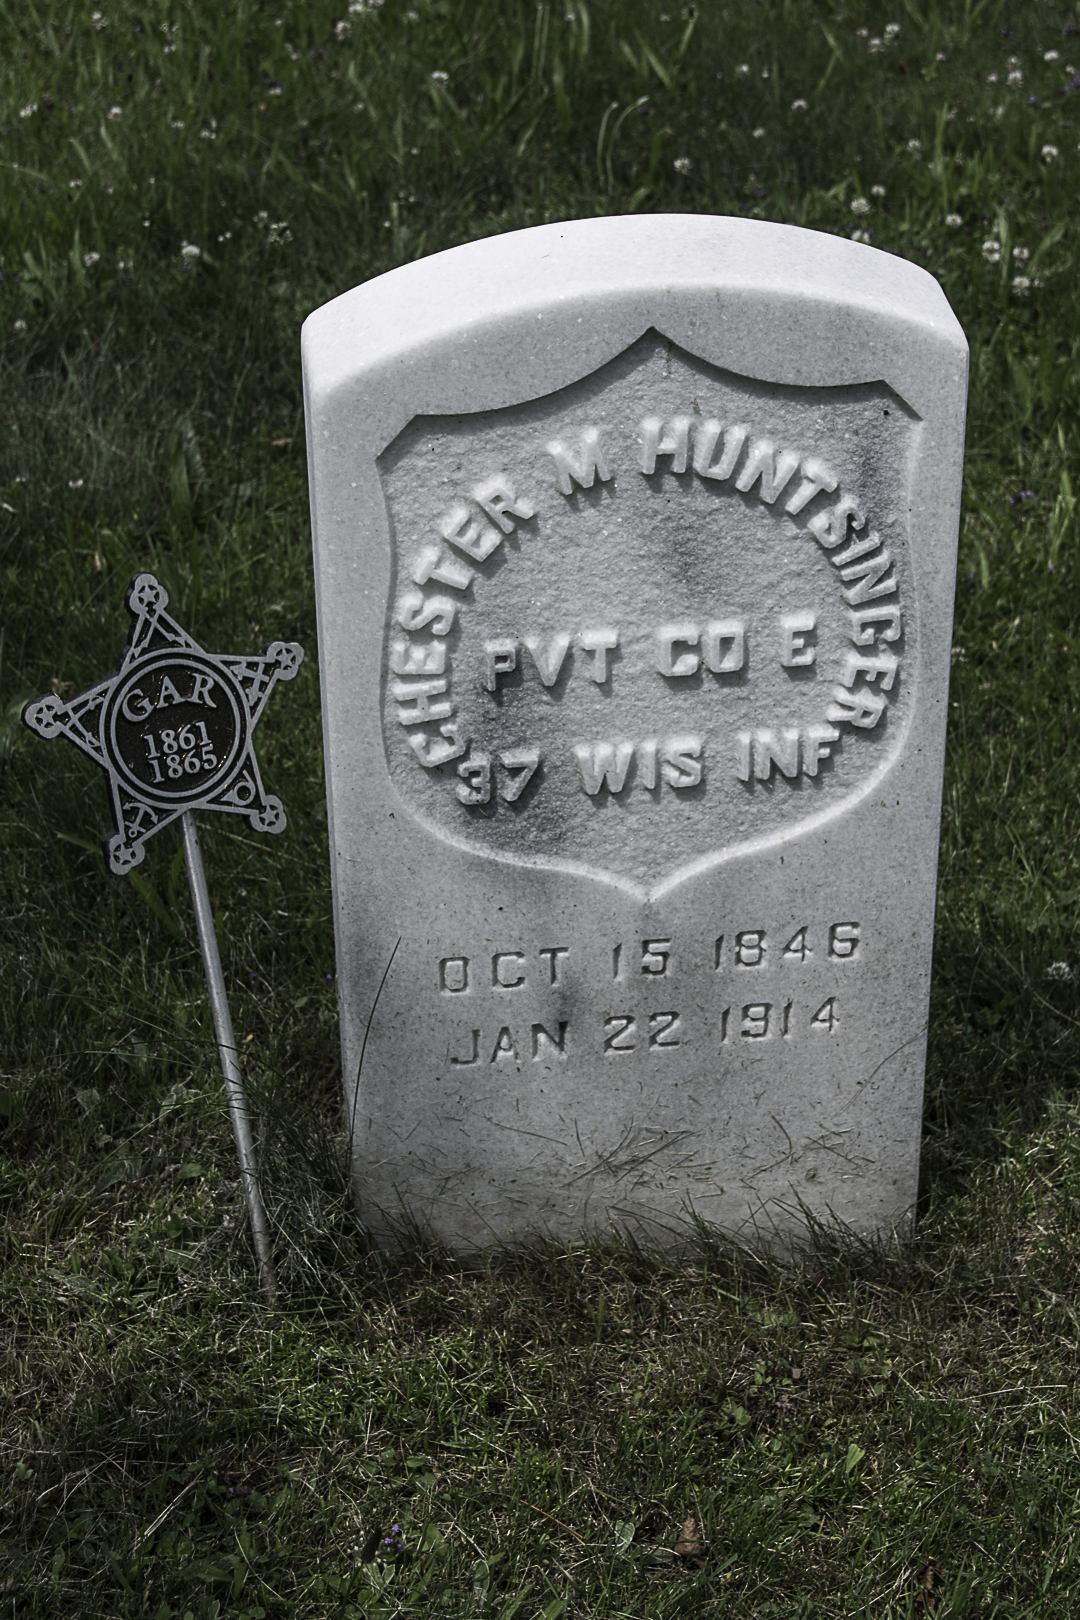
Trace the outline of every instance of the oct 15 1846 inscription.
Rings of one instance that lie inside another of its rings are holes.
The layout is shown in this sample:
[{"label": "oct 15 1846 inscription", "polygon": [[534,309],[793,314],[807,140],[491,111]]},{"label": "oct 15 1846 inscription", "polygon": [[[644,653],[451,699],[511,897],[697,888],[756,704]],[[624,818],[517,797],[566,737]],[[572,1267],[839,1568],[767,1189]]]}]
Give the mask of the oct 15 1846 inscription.
[{"label": "oct 15 1846 inscription", "polygon": [[384,276],[323,307],[304,326],[304,355],[345,1087],[358,1201],[376,1238],[419,1224],[457,1247],[513,1236],[629,1228],[672,1242],[695,1216],[757,1242],[797,1241],[808,1214],[873,1232],[907,1220],[916,1188],[966,379],[966,342],[938,286],[924,271],[860,245],[784,226],[682,215],[542,227],[454,250]]}]

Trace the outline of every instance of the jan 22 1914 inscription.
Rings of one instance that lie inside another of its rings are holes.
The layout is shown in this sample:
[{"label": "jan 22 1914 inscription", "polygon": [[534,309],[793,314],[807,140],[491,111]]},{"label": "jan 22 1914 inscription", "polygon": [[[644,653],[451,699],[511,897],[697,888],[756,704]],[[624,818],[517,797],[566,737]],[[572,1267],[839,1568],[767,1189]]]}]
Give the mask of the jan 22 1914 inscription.
[{"label": "jan 22 1914 inscription", "polygon": [[578,222],[479,243],[384,277],[316,312],[304,335],[345,1076],[358,1200],[376,1236],[419,1223],[451,1243],[629,1225],[669,1239],[697,1216],[764,1243],[797,1234],[808,1212],[870,1231],[907,1218],[915,1194],[964,398],[965,345],[938,287],[923,272],[852,244],[788,228],[691,218]]}]

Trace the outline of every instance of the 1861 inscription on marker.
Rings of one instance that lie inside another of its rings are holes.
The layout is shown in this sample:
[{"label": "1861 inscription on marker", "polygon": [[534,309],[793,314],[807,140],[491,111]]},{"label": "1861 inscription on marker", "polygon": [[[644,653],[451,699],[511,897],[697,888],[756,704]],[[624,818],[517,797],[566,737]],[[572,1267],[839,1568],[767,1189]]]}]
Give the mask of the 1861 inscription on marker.
[{"label": "1861 inscription on marker", "polygon": [[[478,243],[386,276],[316,312],[304,335],[344,1058],[358,1200],[376,1235],[418,1221],[452,1243],[620,1226],[674,1234],[691,1214],[761,1240],[797,1232],[807,1210],[870,1231],[905,1218],[915,1197],[967,349],[939,288],[923,271],[862,247],[789,228],[691,217],[580,222]],[[375,990],[394,959],[368,1030]]]}]

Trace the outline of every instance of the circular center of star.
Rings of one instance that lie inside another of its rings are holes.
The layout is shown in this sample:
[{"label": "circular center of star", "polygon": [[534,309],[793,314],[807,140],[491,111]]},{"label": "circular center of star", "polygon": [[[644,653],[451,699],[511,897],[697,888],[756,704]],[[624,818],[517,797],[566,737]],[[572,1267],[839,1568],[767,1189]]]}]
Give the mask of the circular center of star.
[{"label": "circular center of star", "polygon": [[144,658],[117,683],[102,716],[102,745],[119,778],[149,803],[176,805],[194,802],[221,788],[241,762],[250,736],[247,708],[240,686],[215,660],[193,653],[165,653]]}]

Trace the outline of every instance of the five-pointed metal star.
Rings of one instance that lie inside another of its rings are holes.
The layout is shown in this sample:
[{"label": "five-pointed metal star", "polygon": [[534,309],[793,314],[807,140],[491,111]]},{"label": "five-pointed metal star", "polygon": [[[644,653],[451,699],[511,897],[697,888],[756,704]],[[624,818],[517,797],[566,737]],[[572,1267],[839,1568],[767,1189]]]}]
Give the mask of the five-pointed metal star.
[{"label": "five-pointed metal star", "polygon": [[66,702],[49,694],[27,705],[22,718],[33,731],[48,739],[62,734],[108,772],[116,831],[103,842],[109,869],[121,876],[143,860],[145,840],[188,810],[218,810],[245,815],[255,831],[282,832],[287,822],[280,799],[264,792],[253,750],[252,733],[276,682],[293,678],[305,654],[297,643],[270,642],[257,657],[207,654],[165,611],[169,595],[153,576],[144,572],[133,578],[125,600],[134,622],[118,670]]}]

